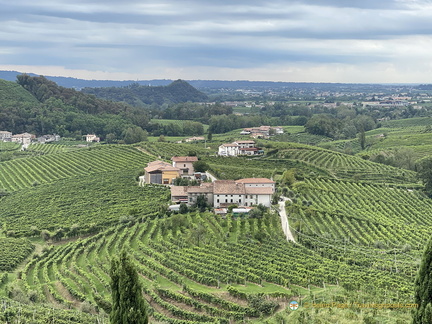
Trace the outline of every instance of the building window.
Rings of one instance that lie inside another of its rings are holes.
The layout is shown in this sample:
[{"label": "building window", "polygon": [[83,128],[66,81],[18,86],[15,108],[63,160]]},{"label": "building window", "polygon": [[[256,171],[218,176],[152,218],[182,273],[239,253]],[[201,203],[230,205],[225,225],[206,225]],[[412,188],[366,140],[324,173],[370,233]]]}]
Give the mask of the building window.
[{"label": "building window", "polygon": [[217,203],[219,203],[219,199],[217,199]]},{"label": "building window", "polygon": [[229,202],[228,201],[228,199],[225,199],[225,203]]},{"label": "building window", "polygon": [[233,199],[231,199],[231,203],[233,203]]}]

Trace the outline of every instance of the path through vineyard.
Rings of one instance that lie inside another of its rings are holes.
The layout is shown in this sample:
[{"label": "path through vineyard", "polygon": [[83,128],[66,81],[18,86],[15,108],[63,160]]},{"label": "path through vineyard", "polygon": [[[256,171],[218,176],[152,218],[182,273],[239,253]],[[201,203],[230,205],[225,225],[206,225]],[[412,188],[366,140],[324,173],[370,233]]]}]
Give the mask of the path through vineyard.
[{"label": "path through vineyard", "polygon": [[286,212],[285,203],[285,202],[290,200],[290,199],[285,197],[281,197],[282,201],[279,202],[279,208],[280,212],[279,213],[281,218],[282,228],[287,239],[289,241],[295,242],[294,238],[290,230]]}]

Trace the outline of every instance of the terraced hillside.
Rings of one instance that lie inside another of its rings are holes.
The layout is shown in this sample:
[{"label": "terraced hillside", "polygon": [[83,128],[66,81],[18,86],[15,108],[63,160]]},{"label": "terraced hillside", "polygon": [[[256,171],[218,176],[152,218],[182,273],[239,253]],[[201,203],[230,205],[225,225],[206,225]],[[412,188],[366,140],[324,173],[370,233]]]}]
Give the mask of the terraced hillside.
[{"label": "terraced hillside", "polygon": [[[341,285],[347,289],[369,289],[374,286],[375,297],[390,300],[398,295],[404,298],[409,298],[410,281],[407,275],[349,264],[324,257],[299,245],[286,242],[280,227],[277,214],[259,219],[222,219],[210,214],[186,214],[111,229],[86,239],[53,248],[39,257],[34,258],[26,265],[19,283],[24,291],[36,291],[40,301],[51,301],[67,307],[78,307],[83,303],[108,308],[110,298],[109,281],[109,260],[125,247],[133,257],[140,273],[146,299],[150,305],[152,318],[167,323],[205,323],[210,322],[227,323],[231,320],[242,321],[248,318],[262,323],[262,318],[287,305],[288,301],[305,293],[305,288],[312,286],[319,290],[332,283],[337,291]],[[347,296],[338,296],[346,301],[351,298]]]},{"label": "terraced hillside", "polygon": [[108,171],[121,170],[125,168],[142,167],[153,158],[133,148],[126,146],[106,146],[91,147],[71,152],[28,157],[24,159],[16,159],[0,163],[0,187],[8,191],[14,191],[33,186],[38,184],[49,183],[57,180],[79,175],[88,175]]},{"label": "terraced hillside", "polygon": [[100,172],[95,174],[72,177],[47,184],[20,190],[3,198],[0,205],[0,223],[7,223],[7,231],[15,236],[30,236],[39,235],[42,230],[47,230],[52,232],[61,231],[60,235],[67,236],[74,236],[85,233],[99,231],[100,227],[118,223],[122,217],[126,220],[130,217],[134,218],[153,217],[158,213],[161,204],[166,204],[169,199],[169,190],[163,186],[151,186],[139,187],[135,178],[141,168],[133,168],[124,170]]},{"label": "terraced hillside", "polygon": [[308,179],[296,187],[298,196],[291,208],[291,217],[298,217],[300,221],[298,228],[302,227],[302,232],[306,234],[331,237],[337,240],[348,240],[354,244],[370,246],[380,244],[394,248],[408,244],[413,248],[421,250],[429,238],[432,227],[432,201],[419,191],[405,188],[389,187],[381,185],[375,185],[353,182],[322,179]]},{"label": "terraced hillside", "polygon": [[417,181],[415,172],[401,169],[365,160],[359,157],[331,151],[312,147],[304,146],[302,147],[299,146],[291,148],[281,149],[272,158],[278,159],[297,160],[303,161],[316,167],[331,172],[337,178],[390,183],[416,183]]}]

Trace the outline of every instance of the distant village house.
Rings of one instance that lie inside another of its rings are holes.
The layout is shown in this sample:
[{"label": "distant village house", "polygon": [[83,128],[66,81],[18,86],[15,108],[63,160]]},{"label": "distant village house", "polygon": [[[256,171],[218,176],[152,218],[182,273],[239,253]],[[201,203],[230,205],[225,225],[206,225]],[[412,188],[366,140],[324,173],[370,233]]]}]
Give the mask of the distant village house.
[{"label": "distant village house", "polygon": [[12,140],[12,132],[6,131],[0,131],[0,141],[7,142],[11,142]]},{"label": "distant village house", "polygon": [[86,137],[86,142],[100,142],[100,138],[98,137],[94,134],[89,134],[85,135]]},{"label": "distant village house", "polygon": [[11,141],[14,142],[26,145],[30,144],[32,140],[36,138],[37,137],[33,134],[27,133],[24,133],[20,134],[12,135]]}]

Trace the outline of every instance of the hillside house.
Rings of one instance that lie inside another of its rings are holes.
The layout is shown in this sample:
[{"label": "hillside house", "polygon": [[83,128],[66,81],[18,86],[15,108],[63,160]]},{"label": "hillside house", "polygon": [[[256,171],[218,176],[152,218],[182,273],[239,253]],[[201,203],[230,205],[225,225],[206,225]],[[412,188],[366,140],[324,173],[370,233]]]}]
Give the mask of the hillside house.
[{"label": "hillside house", "polygon": [[199,160],[196,156],[177,156],[171,158],[172,162],[172,166],[180,169],[181,171],[181,175],[184,176],[193,176],[195,172],[193,164],[195,162]]},{"label": "hillside house", "polygon": [[188,138],[183,141],[188,142],[192,142],[199,141],[203,141],[206,139],[203,137],[190,137],[192,138]]},{"label": "hillside house", "polygon": [[12,132],[6,131],[0,131],[0,141],[7,142],[11,142],[12,140]]},{"label": "hillside house", "polygon": [[94,134],[89,134],[85,135],[86,139],[86,142],[100,142],[100,138],[98,137]]},{"label": "hillside house", "polygon": [[261,127],[244,128],[240,133],[242,135],[250,135],[251,137],[258,138],[267,138],[270,136],[274,135],[283,134],[284,132],[283,128],[281,127],[263,126],[259,126]]},{"label": "hillside house", "polygon": [[25,145],[26,145],[30,144],[32,140],[36,138],[37,137],[33,134],[27,133],[24,133],[20,134],[12,135],[11,140],[13,142],[19,143]]},{"label": "hillside house", "polygon": [[40,143],[42,144],[56,141],[60,141],[61,137],[58,135],[43,135],[37,138],[38,143]]},{"label": "hillside house", "polygon": [[247,179],[241,179],[236,181],[232,180],[217,180],[212,183],[203,183],[199,186],[175,186],[171,187],[171,198],[174,203],[186,202],[189,206],[195,204],[198,196],[205,195],[209,204],[213,207],[218,208],[227,207],[234,204],[241,206],[249,207],[255,205],[262,204],[267,207],[271,207],[271,199],[275,189],[275,182],[269,179],[261,178],[251,178]]},{"label": "hillside house", "polygon": [[170,164],[162,161],[152,161],[154,162],[149,162],[146,168],[144,168],[145,172],[144,179],[146,184],[165,184],[167,185],[172,184],[174,179],[180,177],[181,169],[174,167]]},{"label": "hillside house", "polygon": [[235,156],[239,155],[239,147],[237,144],[233,143],[226,143],[228,144],[223,144],[219,146],[218,153],[218,155],[223,156]]},{"label": "hillside house", "polygon": [[261,154],[264,152],[255,146],[255,141],[251,140],[244,140],[242,141],[236,141],[232,143],[227,144],[223,144],[219,146],[218,155],[223,156],[228,156],[249,155],[254,155]]}]

